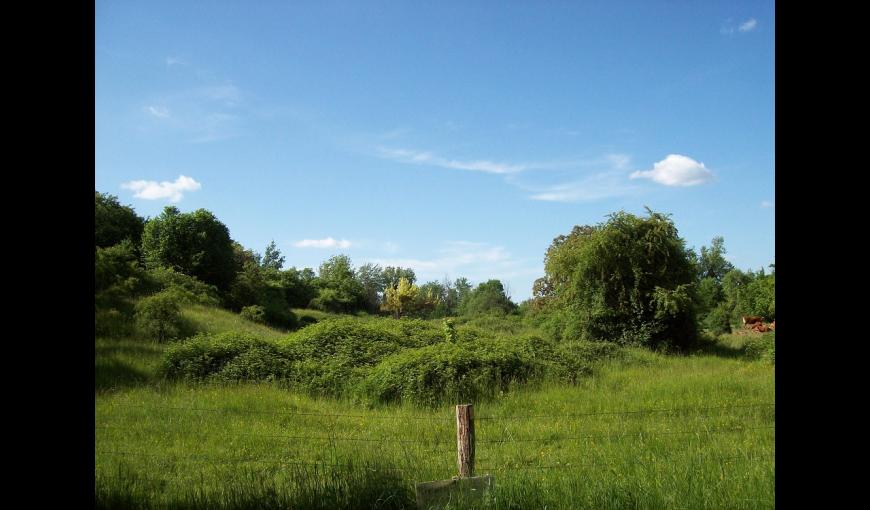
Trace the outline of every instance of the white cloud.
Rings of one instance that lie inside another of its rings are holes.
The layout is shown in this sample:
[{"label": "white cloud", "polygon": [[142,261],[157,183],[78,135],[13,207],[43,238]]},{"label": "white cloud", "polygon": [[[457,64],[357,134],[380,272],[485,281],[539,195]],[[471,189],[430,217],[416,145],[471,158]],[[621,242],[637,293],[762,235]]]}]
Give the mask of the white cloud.
[{"label": "white cloud", "polygon": [[667,186],[693,186],[708,182],[714,178],[713,173],[708,169],[704,165],[686,156],[670,154],[663,160],[655,163],[652,170],[632,172],[630,179],[646,178]]},{"label": "white cloud", "polygon": [[765,200],[761,202],[761,207],[764,208],[770,208],[774,206],[773,202]]},{"label": "white cloud", "polygon": [[340,240],[337,240],[331,237],[323,239],[307,239],[295,242],[293,246],[301,248],[348,248],[353,244],[349,241],[344,239]]},{"label": "white cloud", "polygon": [[167,118],[171,115],[168,109],[164,107],[154,106],[148,106],[146,109],[147,112],[156,117],[163,118]]},{"label": "white cloud", "polygon": [[395,149],[379,148],[379,153],[380,157],[406,163],[431,165],[444,168],[474,171],[480,171],[489,173],[502,174],[516,173],[530,168],[530,165],[501,163],[485,160],[464,161],[447,159],[436,155],[430,152],[425,152],[403,149]]},{"label": "white cloud", "polygon": [[741,24],[738,29],[741,32],[747,32],[752,30],[757,27],[757,22],[754,18],[750,18],[750,19]]},{"label": "white cloud", "polygon": [[168,67],[170,67],[174,65],[187,65],[187,62],[186,62],[179,58],[170,56],[165,59],[165,62]]},{"label": "white cloud", "polygon": [[122,183],[121,188],[133,190],[135,197],[151,200],[167,198],[172,202],[179,202],[183,197],[183,192],[189,191],[193,191],[201,189],[201,184],[190,177],[181,175],[173,182],[164,181],[162,182],[139,180]]}]

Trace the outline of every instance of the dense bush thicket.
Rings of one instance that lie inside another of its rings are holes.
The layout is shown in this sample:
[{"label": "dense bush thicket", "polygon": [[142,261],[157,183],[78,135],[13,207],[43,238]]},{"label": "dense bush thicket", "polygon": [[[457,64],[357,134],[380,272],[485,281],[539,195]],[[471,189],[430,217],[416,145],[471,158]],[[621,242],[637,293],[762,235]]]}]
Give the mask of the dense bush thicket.
[{"label": "dense bush thicket", "polygon": [[611,214],[607,221],[596,226],[576,227],[569,235],[556,238],[547,253],[545,260],[546,278],[536,286],[550,313],[548,328],[557,337],[567,339],[609,340],[624,344],[639,344],[653,347],[663,344],[679,347],[689,347],[697,338],[694,298],[695,267],[690,253],[669,217],[648,210],[648,217],[642,218],[623,212]]},{"label": "dense bush thicket", "polygon": [[386,319],[338,318],[325,320],[296,332],[283,341],[271,343],[243,334],[200,335],[169,347],[164,365],[165,373],[170,378],[192,381],[215,381],[280,380],[293,387],[318,395],[350,397],[368,403],[382,403],[402,401],[431,405],[455,398],[483,398],[508,389],[514,384],[548,378],[573,381],[589,373],[594,362],[619,353],[615,344],[578,342],[558,344],[534,335],[511,338],[501,337],[473,327],[463,326],[455,328],[455,337],[451,342],[442,327],[430,322],[410,319],[394,320]]}]

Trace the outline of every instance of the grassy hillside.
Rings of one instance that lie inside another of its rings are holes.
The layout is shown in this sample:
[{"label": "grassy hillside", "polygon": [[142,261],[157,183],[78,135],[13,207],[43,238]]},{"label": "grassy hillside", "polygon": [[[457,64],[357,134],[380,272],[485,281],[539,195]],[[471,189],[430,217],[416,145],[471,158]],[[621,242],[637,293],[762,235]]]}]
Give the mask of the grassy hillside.
[{"label": "grassy hillside", "polygon": [[[232,384],[168,382],[158,377],[166,346],[131,338],[95,340],[95,507],[104,508],[414,508],[415,482],[449,478],[456,474],[455,421],[452,405],[424,408],[407,403],[368,409],[343,398],[315,398],[270,382]],[[513,388],[489,400],[475,402],[478,474],[492,473],[497,479],[486,508],[774,508],[774,367],[767,361],[746,356],[744,340],[734,335],[694,356],[670,356],[634,348],[596,365],[596,370],[573,385],[553,384]],[[242,330],[264,339],[277,340],[289,336],[219,310],[191,306],[183,314],[200,331]]]},{"label": "grassy hillside", "polygon": [[[95,389],[99,391],[114,390],[126,387],[159,383],[159,371],[167,344],[156,343],[140,336],[135,335],[130,337],[118,338],[99,337],[95,339]],[[224,331],[239,331],[251,334],[264,339],[275,340],[287,336],[288,333],[249,321],[227,310],[199,305],[186,305],[182,311],[186,332],[190,334],[197,332],[216,333]]]}]

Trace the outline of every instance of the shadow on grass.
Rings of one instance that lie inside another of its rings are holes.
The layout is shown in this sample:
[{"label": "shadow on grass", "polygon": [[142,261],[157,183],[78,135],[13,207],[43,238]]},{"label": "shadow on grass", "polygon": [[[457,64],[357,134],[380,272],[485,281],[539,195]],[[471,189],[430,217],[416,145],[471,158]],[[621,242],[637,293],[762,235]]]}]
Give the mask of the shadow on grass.
[{"label": "shadow on grass", "polygon": [[325,509],[346,509],[369,508],[386,509],[415,508],[415,498],[411,485],[399,476],[400,471],[381,465],[352,466],[306,465],[291,465],[255,470],[242,470],[234,474],[232,479],[195,483],[176,484],[159,478],[147,478],[126,470],[107,476],[99,474],[95,478],[94,507],[98,509],[165,508],[180,509]]},{"label": "shadow on grass", "polygon": [[101,392],[115,389],[141,386],[149,383],[151,378],[147,373],[134,367],[128,363],[115,359],[109,358],[95,359],[95,392]]},{"label": "shadow on grass", "polygon": [[745,346],[736,347],[725,345],[716,341],[707,340],[701,342],[697,351],[698,354],[705,354],[730,359],[745,359],[747,356]]}]

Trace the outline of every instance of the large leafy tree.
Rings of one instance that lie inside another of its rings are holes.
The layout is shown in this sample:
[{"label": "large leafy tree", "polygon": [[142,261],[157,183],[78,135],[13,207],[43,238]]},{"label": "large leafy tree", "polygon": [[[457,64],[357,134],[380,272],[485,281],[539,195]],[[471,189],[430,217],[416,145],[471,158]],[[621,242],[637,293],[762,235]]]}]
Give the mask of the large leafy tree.
[{"label": "large leafy tree", "polygon": [[676,346],[689,346],[697,337],[694,304],[694,284],[697,272],[689,252],[669,216],[647,209],[647,217],[640,217],[624,212],[612,213],[605,222],[595,226],[575,227],[569,235],[557,237],[546,254],[545,267],[556,313],[557,333],[563,336],[652,345],[667,343]]},{"label": "large leafy tree", "polygon": [[367,310],[372,313],[377,312],[380,302],[381,296],[385,287],[385,280],[383,270],[378,264],[368,263],[357,268],[356,272],[356,277],[364,290],[365,302]]},{"label": "large leafy tree", "polygon": [[413,285],[416,281],[416,276],[413,270],[409,268],[387,266],[383,270],[384,288],[393,288],[397,287],[401,278],[405,278]]},{"label": "large leafy tree", "polygon": [[145,220],[137,215],[131,207],[122,205],[118,201],[117,197],[95,191],[95,246],[104,248],[116,245],[125,239],[131,240],[134,246],[138,247],[141,241]]},{"label": "large leafy tree", "polygon": [[170,267],[212,285],[223,291],[229,288],[235,277],[237,269],[233,244],[226,226],[222,223],[209,211],[202,209],[189,213],[181,213],[175,206],[167,206],[159,216],[148,221],[145,226],[142,243],[143,256],[148,267]]},{"label": "large leafy tree", "polygon": [[313,269],[309,268],[298,269],[292,267],[280,272],[279,277],[280,287],[284,290],[285,298],[289,306],[296,308],[308,308],[310,301],[318,296],[318,279]]},{"label": "large leafy tree", "polygon": [[365,308],[365,291],[362,285],[355,277],[350,258],[345,255],[335,255],[320,265],[319,269],[318,282],[320,289],[319,296],[312,301],[313,306],[327,311],[345,313],[351,313]]},{"label": "large leafy tree", "polygon": [[506,314],[516,309],[516,305],[510,300],[501,281],[492,279],[477,286],[468,296],[463,302],[461,308],[461,314],[466,315],[495,314]]}]

